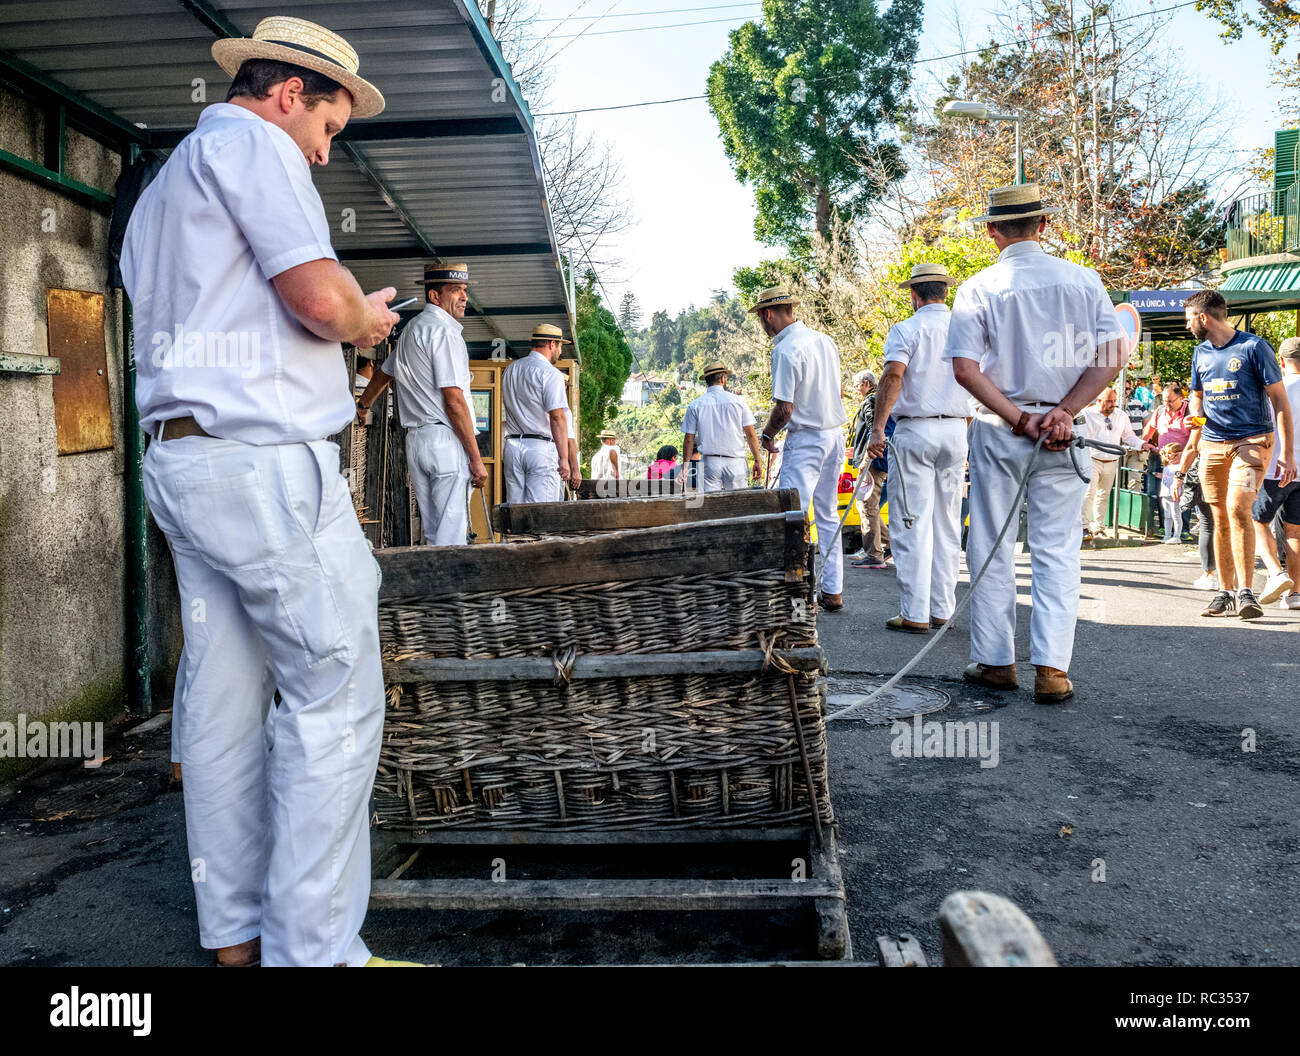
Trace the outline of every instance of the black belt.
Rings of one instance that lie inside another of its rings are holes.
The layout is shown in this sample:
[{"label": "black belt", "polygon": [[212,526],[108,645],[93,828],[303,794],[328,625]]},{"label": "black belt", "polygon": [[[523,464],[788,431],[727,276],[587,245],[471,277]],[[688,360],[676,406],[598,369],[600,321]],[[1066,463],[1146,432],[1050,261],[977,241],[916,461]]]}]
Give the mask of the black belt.
[{"label": "black belt", "polygon": [[935,419],[956,419],[965,420],[965,415],[954,415],[938,414],[936,415],[895,416],[895,420],[898,421],[922,419],[926,420]]},{"label": "black belt", "polygon": [[531,439],[550,442],[554,438],[546,435],[539,434],[523,433],[525,434],[507,434],[507,439]]},{"label": "black belt", "polygon": [[212,437],[197,422],[192,415],[156,423],[154,435],[157,440],[166,440],[192,436]]},{"label": "black belt", "polygon": [[701,452],[701,458],[710,457],[737,458],[742,459],[746,457],[743,455],[716,455],[704,453]]}]

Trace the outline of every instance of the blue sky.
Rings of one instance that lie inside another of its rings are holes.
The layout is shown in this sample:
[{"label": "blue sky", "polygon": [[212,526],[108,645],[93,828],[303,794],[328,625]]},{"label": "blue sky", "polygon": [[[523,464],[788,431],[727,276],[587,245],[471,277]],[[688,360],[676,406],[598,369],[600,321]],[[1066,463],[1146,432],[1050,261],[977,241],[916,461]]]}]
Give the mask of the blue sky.
[{"label": "blue sky", "polygon": [[[705,301],[712,289],[729,285],[733,269],[779,253],[754,241],[752,191],[735,180],[722,148],[716,125],[704,99],[663,105],[581,114],[582,125],[610,143],[623,164],[623,191],[635,211],[635,224],[610,244],[623,266],[601,273],[603,286],[615,305],[628,288],[638,296],[646,323],[654,310],[676,311]],[[549,104],[538,112],[556,112],[703,94],[709,65],[726,51],[728,31],[762,13],[759,3],[708,10],[677,10],[738,3],[734,0],[541,0],[539,18],[573,20],[537,22],[538,36],[549,33],[555,76]],[[1224,116],[1235,127],[1234,144],[1244,158],[1253,147],[1269,144],[1278,117],[1268,73],[1269,48],[1253,36],[1229,46],[1218,38],[1217,24],[1191,7],[1175,11],[1166,32],[1167,45],[1195,69],[1203,85],[1231,97],[1237,113]],[[970,30],[970,47],[988,39],[995,3],[927,3],[920,58],[941,56],[961,49],[953,27],[955,13]],[[923,105],[934,98],[946,63],[930,63],[918,69],[916,95]],[[1129,12],[1167,8],[1176,0],[1128,3]],[[701,22],[708,23],[627,33],[634,28]]]}]

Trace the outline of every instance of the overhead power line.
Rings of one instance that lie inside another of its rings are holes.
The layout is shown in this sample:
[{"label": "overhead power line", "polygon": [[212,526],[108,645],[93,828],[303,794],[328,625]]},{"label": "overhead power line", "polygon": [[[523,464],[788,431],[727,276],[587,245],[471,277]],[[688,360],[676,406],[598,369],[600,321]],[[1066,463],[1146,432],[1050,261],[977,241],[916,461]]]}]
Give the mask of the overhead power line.
[{"label": "overhead power line", "polygon": [[743,22],[752,20],[747,16],[732,16],[726,18],[662,25],[626,28],[600,31],[589,33],[585,32],[577,34],[557,34],[551,39],[564,39],[584,35],[592,37],[672,29],[693,26],[715,24],[730,22]]},{"label": "overhead power line", "polygon": [[[712,5],[673,9],[664,9],[631,13],[612,14],[604,17],[613,18],[647,17],[660,15],[731,9],[736,8],[750,8],[762,6],[755,0],[750,0],[750,2]],[[540,23],[563,22],[577,20],[573,15],[562,18],[541,18],[529,20]]]},{"label": "overhead power line", "polygon": [[[652,100],[623,104],[550,112],[534,115],[538,117],[569,116],[578,114],[646,107],[707,99],[706,94]],[[1129,15],[1113,20],[1116,25],[1138,18],[1149,18],[1196,5],[1201,0],[1184,0],[1182,2],[1158,9]],[[968,57],[986,51],[989,45],[978,47],[948,54],[915,60],[914,65],[923,65]],[[1053,34],[1043,33],[996,43],[1000,48],[1035,42]],[[844,79],[845,75],[831,75],[821,78],[807,78],[808,83],[820,83]],[[676,28],[669,26],[656,27],[642,27],[643,29]],[[684,23],[688,25],[704,23]]]}]

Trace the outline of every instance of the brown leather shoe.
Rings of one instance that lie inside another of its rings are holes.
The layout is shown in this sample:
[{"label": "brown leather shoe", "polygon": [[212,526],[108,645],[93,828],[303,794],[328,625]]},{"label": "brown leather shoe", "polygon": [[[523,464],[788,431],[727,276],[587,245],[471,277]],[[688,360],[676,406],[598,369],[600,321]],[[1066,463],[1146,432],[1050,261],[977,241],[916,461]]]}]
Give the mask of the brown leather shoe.
[{"label": "brown leather shoe", "polygon": [[1041,704],[1059,704],[1071,699],[1074,694],[1074,688],[1065,671],[1045,666],[1036,666],[1036,673],[1034,691],[1034,702]]},{"label": "brown leather shoe", "polygon": [[233,946],[220,948],[216,951],[216,965],[220,967],[237,967],[260,966],[260,936]]},{"label": "brown leather shoe", "polygon": [[820,594],[819,600],[822,608],[829,612],[836,612],[841,610],[843,606],[842,594],[838,593],[833,594],[825,592]]},{"label": "brown leather shoe", "polygon": [[936,629],[941,628],[947,624],[949,620],[945,618],[939,618],[931,617],[929,623],[930,627]]},{"label": "brown leather shoe", "polygon": [[972,663],[963,670],[963,677],[965,681],[982,687],[999,691],[1013,690],[1018,688],[1015,665],[986,665],[979,663]]},{"label": "brown leather shoe", "polygon": [[907,620],[900,615],[889,619],[885,624],[886,629],[918,635],[928,635],[929,627],[927,623],[916,622]]}]

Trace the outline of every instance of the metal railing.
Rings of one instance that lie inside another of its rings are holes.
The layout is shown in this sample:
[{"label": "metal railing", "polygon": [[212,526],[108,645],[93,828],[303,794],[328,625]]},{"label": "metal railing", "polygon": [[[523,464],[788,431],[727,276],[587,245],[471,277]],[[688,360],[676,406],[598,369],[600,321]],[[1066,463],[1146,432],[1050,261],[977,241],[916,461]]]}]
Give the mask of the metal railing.
[{"label": "metal railing", "polygon": [[1244,197],[1233,202],[1229,208],[1226,225],[1227,260],[1231,261],[1274,254],[1300,251],[1300,184],[1294,184],[1284,191],[1263,193]]}]

